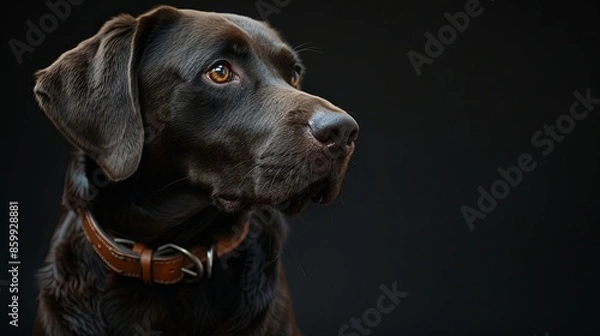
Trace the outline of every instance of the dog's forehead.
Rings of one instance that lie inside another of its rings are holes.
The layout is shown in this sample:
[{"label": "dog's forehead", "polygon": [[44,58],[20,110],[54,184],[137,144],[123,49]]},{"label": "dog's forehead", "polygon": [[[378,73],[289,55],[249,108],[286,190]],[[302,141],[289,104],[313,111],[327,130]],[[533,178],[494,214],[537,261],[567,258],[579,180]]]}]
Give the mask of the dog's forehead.
[{"label": "dog's forehead", "polygon": [[265,23],[241,15],[199,11],[193,10],[179,10],[181,15],[176,25],[167,30],[165,34],[154,42],[151,52],[145,54],[146,64],[175,69],[186,79],[192,79],[214,55],[215,51],[222,49],[224,45],[240,46],[241,50],[248,47],[265,60],[270,60],[277,64],[283,59],[294,62],[301,63],[294,51],[282,39],[277,32]]},{"label": "dog's forehead", "polygon": [[229,38],[248,38],[260,45],[268,46],[274,48],[283,48],[288,46],[276,31],[264,22],[253,19],[242,15],[227,13],[205,12],[193,10],[181,10],[182,14],[184,15],[191,21],[194,28],[200,31],[203,38],[221,39],[225,40]]},{"label": "dog's forehead", "polygon": [[224,17],[233,23],[239,28],[243,30],[256,41],[267,43],[271,43],[275,44],[286,45],[285,44],[277,31],[270,27],[267,23],[260,21],[255,20],[248,17],[235,14],[220,14]]}]

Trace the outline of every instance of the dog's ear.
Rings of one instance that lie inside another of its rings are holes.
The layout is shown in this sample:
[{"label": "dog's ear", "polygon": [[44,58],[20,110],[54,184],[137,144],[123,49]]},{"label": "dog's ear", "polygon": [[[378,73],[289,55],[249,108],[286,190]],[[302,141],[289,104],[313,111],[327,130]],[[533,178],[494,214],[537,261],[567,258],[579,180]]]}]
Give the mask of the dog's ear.
[{"label": "dog's ear", "polygon": [[137,18],[127,15],[116,17],[104,24],[96,35],[82,42],[75,48],[62,54],[51,66],[36,73],[35,97],[45,114],[71,143],[96,161],[110,179],[117,181],[131,176],[137,169],[141,158],[144,142],[144,129],[138,96],[138,67],[146,41],[160,29],[165,29],[179,18],[179,11],[173,7],[162,6]]}]

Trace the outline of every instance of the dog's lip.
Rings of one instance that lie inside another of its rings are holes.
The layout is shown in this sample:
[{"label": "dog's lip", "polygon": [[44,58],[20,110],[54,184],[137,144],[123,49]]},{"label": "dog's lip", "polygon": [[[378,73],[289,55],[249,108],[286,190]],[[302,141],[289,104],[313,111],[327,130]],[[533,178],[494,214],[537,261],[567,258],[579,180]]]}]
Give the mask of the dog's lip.
[{"label": "dog's lip", "polygon": [[312,183],[303,190],[286,199],[286,200],[277,204],[276,207],[287,214],[295,214],[301,211],[311,199],[314,203],[325,204],[331,201],[331,181],[326,177],[318,180]]},{"label": "dog's lip", "polygon": [[284,213],[288,215],[294,215],[300,213],[305,207],[309,200],[308,196],[303,198],[295,198],[289,199],[276,205],[275,207]]},{"label": "dog's lip", "polygon": [[313,202],[321,204],[327,204],[330,200],[330,196],[331,182],[329,178],[325,177],[311,184],[307,189],[308,194]]},{"label": "dog's lip", "polygon": [[215,197],[214,198],[217,202],[225,211],[230,212],[236,212],[242,210],[243,206],[243,202],[241,198],[234,195],[222,194],[220,195],[215,195]]},{"label": "dog's lip", "polygon": [[[277,208],[283,212],[292,215],[298,213],[306,206],[309,201],[320,204],[328,204],[335,198],[335,194],[333,186],[334,184],[329,177],[324,177],[310,184],[305,188],[280,202],[275,203],[271,203]],[[253,201],[244,197],[241,195],[224,193],[214,194],[213,198],[222,209],[228,212],[238,212],[258,204],[265,204],[270,203],[265,198],[263,201],[257,200]]]}]

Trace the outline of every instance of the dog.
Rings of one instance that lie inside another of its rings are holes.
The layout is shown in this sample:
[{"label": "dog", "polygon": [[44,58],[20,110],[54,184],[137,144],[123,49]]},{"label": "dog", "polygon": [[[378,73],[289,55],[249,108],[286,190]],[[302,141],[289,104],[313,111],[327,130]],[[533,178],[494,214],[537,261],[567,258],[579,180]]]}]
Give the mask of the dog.
[{"label": "dog", "polygon": [[34,335],[249,335],[302,335],[295,321],[280,254],[287,230],[284,217],[298,214],[310,202],[328,204],[337,197],[359,133],[359,125],[350,114],[322,98],[300,91],[305,70],[297,54],[268,24],[235,14],[221,14],[161,6],[137,17],[122,15],[105,22],[98,33],[60,56],[52,65],[36,73],[34,93],[41,110],[75,149],[66,176],[63,198],[64,212],[55,231],[45,264],[39,272],[39,304]]}]

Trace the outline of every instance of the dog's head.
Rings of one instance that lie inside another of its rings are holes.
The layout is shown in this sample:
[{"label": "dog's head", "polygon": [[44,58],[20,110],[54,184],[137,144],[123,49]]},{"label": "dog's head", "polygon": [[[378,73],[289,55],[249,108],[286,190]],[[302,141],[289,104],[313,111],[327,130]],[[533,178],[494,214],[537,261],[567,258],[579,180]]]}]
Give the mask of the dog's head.
[{"label": "dog's head", "polygon": [[347,113],[326,100],[301,91],[300,86],[304,70],[296,53],[266,24],[239,15],[211,13],[160,7],[137,18],[121,16],[107,22],[97,34],[63,55],[49,67],[38,72],[34,91],[41,108],[66,138],[93,159],[113,182],[127,179],[140,169],[140,161],[149,169],[166,170],[184,178],[207,193],[220,208],[232,212],[263,204],[279,204],[288,213],[298,212],[310,199],[327,204],[337,196],[358,134],[358,124]]}]

